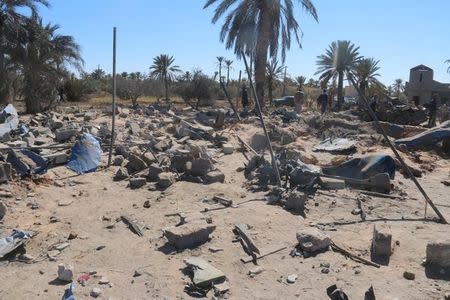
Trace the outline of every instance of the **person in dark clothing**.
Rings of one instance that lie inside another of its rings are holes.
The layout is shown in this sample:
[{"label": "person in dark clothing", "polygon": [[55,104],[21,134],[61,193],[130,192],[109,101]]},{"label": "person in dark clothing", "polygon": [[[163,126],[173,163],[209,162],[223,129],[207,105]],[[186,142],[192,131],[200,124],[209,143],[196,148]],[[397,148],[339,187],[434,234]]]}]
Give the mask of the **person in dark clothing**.
[{"label": "person in dark clothing", "polygon": [[317,99],[318,107],[319,105],[321,107],[321,111],[322,115],[326,112],[328,101],[328,97],[327,92],[324,88],[323,92]]},{"label": "person in dark clothing", "polygon": [[242,105],[244,109],[247,109],[249,105],[248,95],[247,88],[245,85],[242,88],[241,95]]},{"label": "person in dark clothing", "polygon": [[437,105],[437,96],[435,95],[433,95],[431,101],[424,106],[429,109],[429,116],[428,127],[431,128],[436,126]]}]

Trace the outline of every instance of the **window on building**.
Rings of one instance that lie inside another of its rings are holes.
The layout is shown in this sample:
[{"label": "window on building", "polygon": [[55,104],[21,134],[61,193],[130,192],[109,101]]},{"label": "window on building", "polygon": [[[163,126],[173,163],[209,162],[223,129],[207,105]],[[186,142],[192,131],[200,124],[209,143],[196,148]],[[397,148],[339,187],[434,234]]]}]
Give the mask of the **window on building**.
[{"label": "window on building", "polygon": [[423,78],[423,74],[421,73],[420,75],[419,82],[422,82]]}]

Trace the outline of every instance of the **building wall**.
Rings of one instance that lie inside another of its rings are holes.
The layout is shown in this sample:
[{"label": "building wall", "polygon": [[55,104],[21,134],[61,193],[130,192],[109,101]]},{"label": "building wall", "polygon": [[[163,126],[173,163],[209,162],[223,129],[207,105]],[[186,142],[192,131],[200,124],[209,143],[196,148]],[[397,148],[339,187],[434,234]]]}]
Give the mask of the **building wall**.
[{"label": "building wall", "polygon": [[433,70],[424,68],[416,69],[414,68],[410,70],[410,78],[407,84],[406,89],[406,93],[410,102],[413,103],[417,96],[420,99],[418,104],[422,105],[431,101],[432,95],[438,94],[440,98],[444,100],[449,99],[450,94],[450,90],[449,85],[438,82],[433,80]]}]

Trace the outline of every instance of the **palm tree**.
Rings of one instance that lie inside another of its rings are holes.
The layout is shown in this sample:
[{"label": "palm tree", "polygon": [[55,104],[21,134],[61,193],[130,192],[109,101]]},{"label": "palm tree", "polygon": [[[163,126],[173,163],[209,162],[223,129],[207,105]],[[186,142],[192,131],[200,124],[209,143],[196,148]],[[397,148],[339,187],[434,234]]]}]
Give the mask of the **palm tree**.
[{"label": "palm tree", "polygon": [[[450,60],[450,59],[449,59],[444,62],[450,65]],[[447,68],[447,71],[450,75],[450,66]]]},{"label": "palm tree", "polygon": [[18,38],[19,35],[23,36],[26,33],[25,24],[27,17],[22,14],[24,8],[30,9],[32,13],[37,13],[37,3],[48,7],[48,2],[45,0],[0,0],[0,103],[6,102],[10,93],[10,88],[14,83],[14,79],[18,70],[18,63],[10,58],[14,55],[11,52],[17,48],[19,39]]},{"label": "palm tree", "polygon": [[98,66],[97,69],[96,69],[89,75],[93,78],[92,79],[96,80],[100,80],[104,78],[106,74],[105,71],[100,68],[100,66]]},{"label": "palm tree", "polygon": [[153,59],[153,64],[150,68],[151,76],[160,80],[164,83],[165,93],[165,98],[167,102],[169,99],[169,83],[173,81],[175,77],[176,73],[181,72],[178,65],[174,65],[175,58],[166,54],[161,54]]},{"label": "palm tree", "polygon": [[295,79],[296,84],[297,84],[299,89],[302,89],[306,82],[306,77],[304,76],[297,76]]},{"label": "palm tree", "polygon": [[224,60],[224,62],[227,68],[227,86],[229,83],[230,79],[229,77],[230,73],[230,69],[232,69],[231,64],[232,66],[233,62],[232,60]]},{"label": "palm tree", "polygon": [[[228,10],[229,12],[226,17],[220,33],[220,40],[225,43],[227,49],[234,48],[234,52],[241,58],[243,52],[246,55],[254,54],[255,60],[255,69],[254,73],[255,77],[257,95],[261,105],[264,105],[264,90],[267,60],[269,55],[272,58],[276,57],[280,48],[281,52],[282,61],[285,62],[286,50],[290,49],[292,39],[295,39],[301,47],[300,38],[302,34],[299,23],[294,16],[294,6],[292,0],[207,0],[203,8],[207,8],[214,4],[218,4],[211,22],[215,24]],[[318,21],[316,9],[310,0],[298,0],[305,11]]]},{"label": "palm tree", "polygon": [[378,72],[380,68],[378,65],[379,61],[372,58],[363,58],[356,64],[355,71],[355,75],[357,82],[362,94],[366,97],[366,92],[369,87],[373,85],[385,88],[383,85],[376,77],[380,76]]},{"label": "palm tree", "polygon": [[279,82],[281,79],[283,75],[284,66],[282,65],[278,65],[278,60],[274,58],[269,62],[267,62],[266,75],[266,79],[268,91],[268,95],[270,103],[272,103],[273,97],[273,91],[275,87]]},{"label": "palm tree", "polygon": [[403,92],[404,88],[403,80],[401,79],[397,79],[394,81],[393,88],[395,92],[397,97],[400,97],[400,94]]},{"label": "palm tree", "polygon": [[[128,72],[122,72],[121,75],[122,78],[127,79],[129,75]],[[131,73],[130,76],[131,78]]]},{"label": "palm tree", "polygon": [[[20,62],[24,80],[23,92],[27,113],[37,113],[44,109],[48,109],[52,105],[58,87],[62,85],[62,79],[68,74],[66,66],[71,65],[81,70],[82,61],[79,47],[71,36],[61,35],[57,34],[58,25],[48,24],[44,25],[41,17],[34,13],[26,22],[27,36],[21,39],[20,44],[15,51],[13,57],[16,61]],[[48,100],[49,104],[44,108],[42,100]]]},{"label": "palm tree", "polygon": [[317,62],[318,68],[316,75],[321,73],[319,80],[323,81],[327,84],[330,79],[338,78],[338,109],[341,110],[344,96],[343,95],[343,86],[344,78],[354,73],[356,65],[361,58],[358,53],[359,48],[349,41],[339,40],[332,43],[326,51],[326,53],[317,57],[318,58]]},{"label": "palm tree", "polygon": [[219,70],[218,72],[219,76],[219,83],[222,79],[222,65],[225,59],[223,56],[219,56],[217,57]]}]

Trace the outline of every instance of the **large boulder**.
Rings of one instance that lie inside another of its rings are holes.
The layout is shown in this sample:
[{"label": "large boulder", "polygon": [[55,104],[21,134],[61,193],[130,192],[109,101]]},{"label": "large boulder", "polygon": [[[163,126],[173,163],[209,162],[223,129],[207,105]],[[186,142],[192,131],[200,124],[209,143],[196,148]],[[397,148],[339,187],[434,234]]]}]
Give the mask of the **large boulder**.
[{"label": "large boulder", "polygon": [[445,240],[438,240],[427,243],[426,254],[426,260],[427,264],[438,267],[443,268],[450,268],[450,240],[449,239]]},{"label": "large boulder", "polygon": [[297,232],[297,239],[299,243],[299,247],[303,250],[311,253],[320,252],[328,250],[331,243],[331,239],[327,236],[317,229],[313,228],[306,228]]}]

